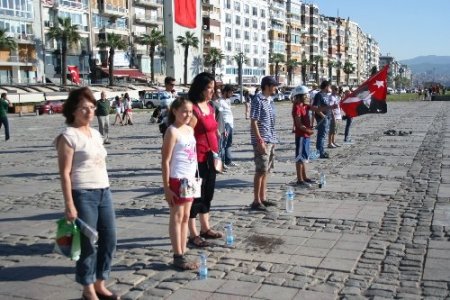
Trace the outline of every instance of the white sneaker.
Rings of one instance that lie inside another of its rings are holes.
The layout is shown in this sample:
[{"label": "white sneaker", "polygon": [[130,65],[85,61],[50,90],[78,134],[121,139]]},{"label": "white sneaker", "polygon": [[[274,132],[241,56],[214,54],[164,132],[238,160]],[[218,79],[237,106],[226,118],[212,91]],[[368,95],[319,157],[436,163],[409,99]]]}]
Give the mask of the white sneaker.
[{"label": "white sneaker", "polygon": [[234,162],[231,162],[226,166],[230,167],[230,166],[234,167],[238,167],[239,165],[238,164]]}]

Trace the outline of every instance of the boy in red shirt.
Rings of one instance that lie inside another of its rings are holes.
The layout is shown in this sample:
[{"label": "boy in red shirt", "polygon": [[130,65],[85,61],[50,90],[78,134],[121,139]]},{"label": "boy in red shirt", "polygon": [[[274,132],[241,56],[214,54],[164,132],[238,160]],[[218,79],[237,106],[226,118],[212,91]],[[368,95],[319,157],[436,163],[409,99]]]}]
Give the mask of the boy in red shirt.
[{"label": "boy in red shirt", "polygon": [[310,137],[314,132],[309,115],[310,110],[315,111],[315,108],[305,103],[307,100],[309,92],[307,86],[297,86],[292,92],[293,105],[292,114],[294,122],[295,139],[296,149],[295,155],[296,159],[297,185],[301,187],[310,187],[315,181],[307,177],[305,163],[308,161],[310,145]]}]

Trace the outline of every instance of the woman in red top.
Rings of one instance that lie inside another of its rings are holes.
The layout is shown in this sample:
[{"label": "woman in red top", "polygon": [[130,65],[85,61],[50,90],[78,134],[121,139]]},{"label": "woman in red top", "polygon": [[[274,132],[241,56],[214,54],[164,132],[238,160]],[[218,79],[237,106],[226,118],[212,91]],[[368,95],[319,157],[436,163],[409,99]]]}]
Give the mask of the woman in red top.
[{"label": "woman in red top", "polygon": [[[215,80],[211,73],[204,72],[197,75],[194,79],[188,93],[189,100],[193,102],[193,116],[189,124],[194,128],[194,133],[196,141],[199,176],[203,179],[201,189],[201,198],[195,198],[191,208],[189,224],[190,235],[189,240],[190,244],[197,247],[205,247],[209,244],[203,239],[212,239],[221,238],[224,234],[212,230],[209,223],[209,215],[211,204],[214,194],[216,176],[216,172],[213,165],[208,162],[209,152],[212,151],[218,154],[218,125],[215,118],[214,108],[210,102],[214,94],[215,88]],[[200,225],[200,234],[198,234],[195,221],[197,215],[199,215]]]}]

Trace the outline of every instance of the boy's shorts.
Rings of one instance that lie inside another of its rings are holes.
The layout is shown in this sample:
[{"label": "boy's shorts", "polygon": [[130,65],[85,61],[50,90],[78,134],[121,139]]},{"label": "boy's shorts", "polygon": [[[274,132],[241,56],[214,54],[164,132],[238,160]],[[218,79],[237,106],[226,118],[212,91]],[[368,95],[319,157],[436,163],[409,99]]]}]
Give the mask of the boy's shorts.
[{"label": "boy's shorts", "polygon": [[175,203],[175,205],[183,205],[184,203],[191,202],[195,199],[193,198],[181,198],[180,195],[181,180],[177,178],[169,178],[169,186],[171,191],[174,192],[177,197],[178,198],[174,201]]},{"label": "boy's shorts", "polygon": [[337,134],[340,126],[339,127],[340,123],[341,120],[331,119],[330,122],[330,134]]},{"label": "boy's shorts", "polygon": [[257,152],[255,144],[253,147],[254,151],[255,172],[259,173],[264,173],[268,172],[273,168],[274,164],[274,144],[266,144],[266,154],[262,154]]},{"label": "boy's shorts", "polygon": [[310,141],[310,137],[296,137],[295,140],[296,148],[295,153],[295,157],[296,163],[305,163],[307,162],[309,157]]}]

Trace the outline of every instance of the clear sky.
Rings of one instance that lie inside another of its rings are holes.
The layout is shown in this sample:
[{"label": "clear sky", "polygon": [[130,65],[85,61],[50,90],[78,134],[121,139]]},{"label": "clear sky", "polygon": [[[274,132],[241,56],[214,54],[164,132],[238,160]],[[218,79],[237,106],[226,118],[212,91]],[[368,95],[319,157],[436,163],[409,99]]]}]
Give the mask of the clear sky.
[{"label": "clear sky", "polygon": [[338,10],[340,17],[345,18],[350,17],[351,21],[357,22],[364,32],[372,35],[378,43],[380,47],[381,54],[385,55],[388,53],[398,60],[408,59],[426,55],[441,55],[450,56],[450,0],[430,0],[426,1],[412,0],[314,0],[304,2],[318,4],[320,14],[328,16],[337,16]]}]

